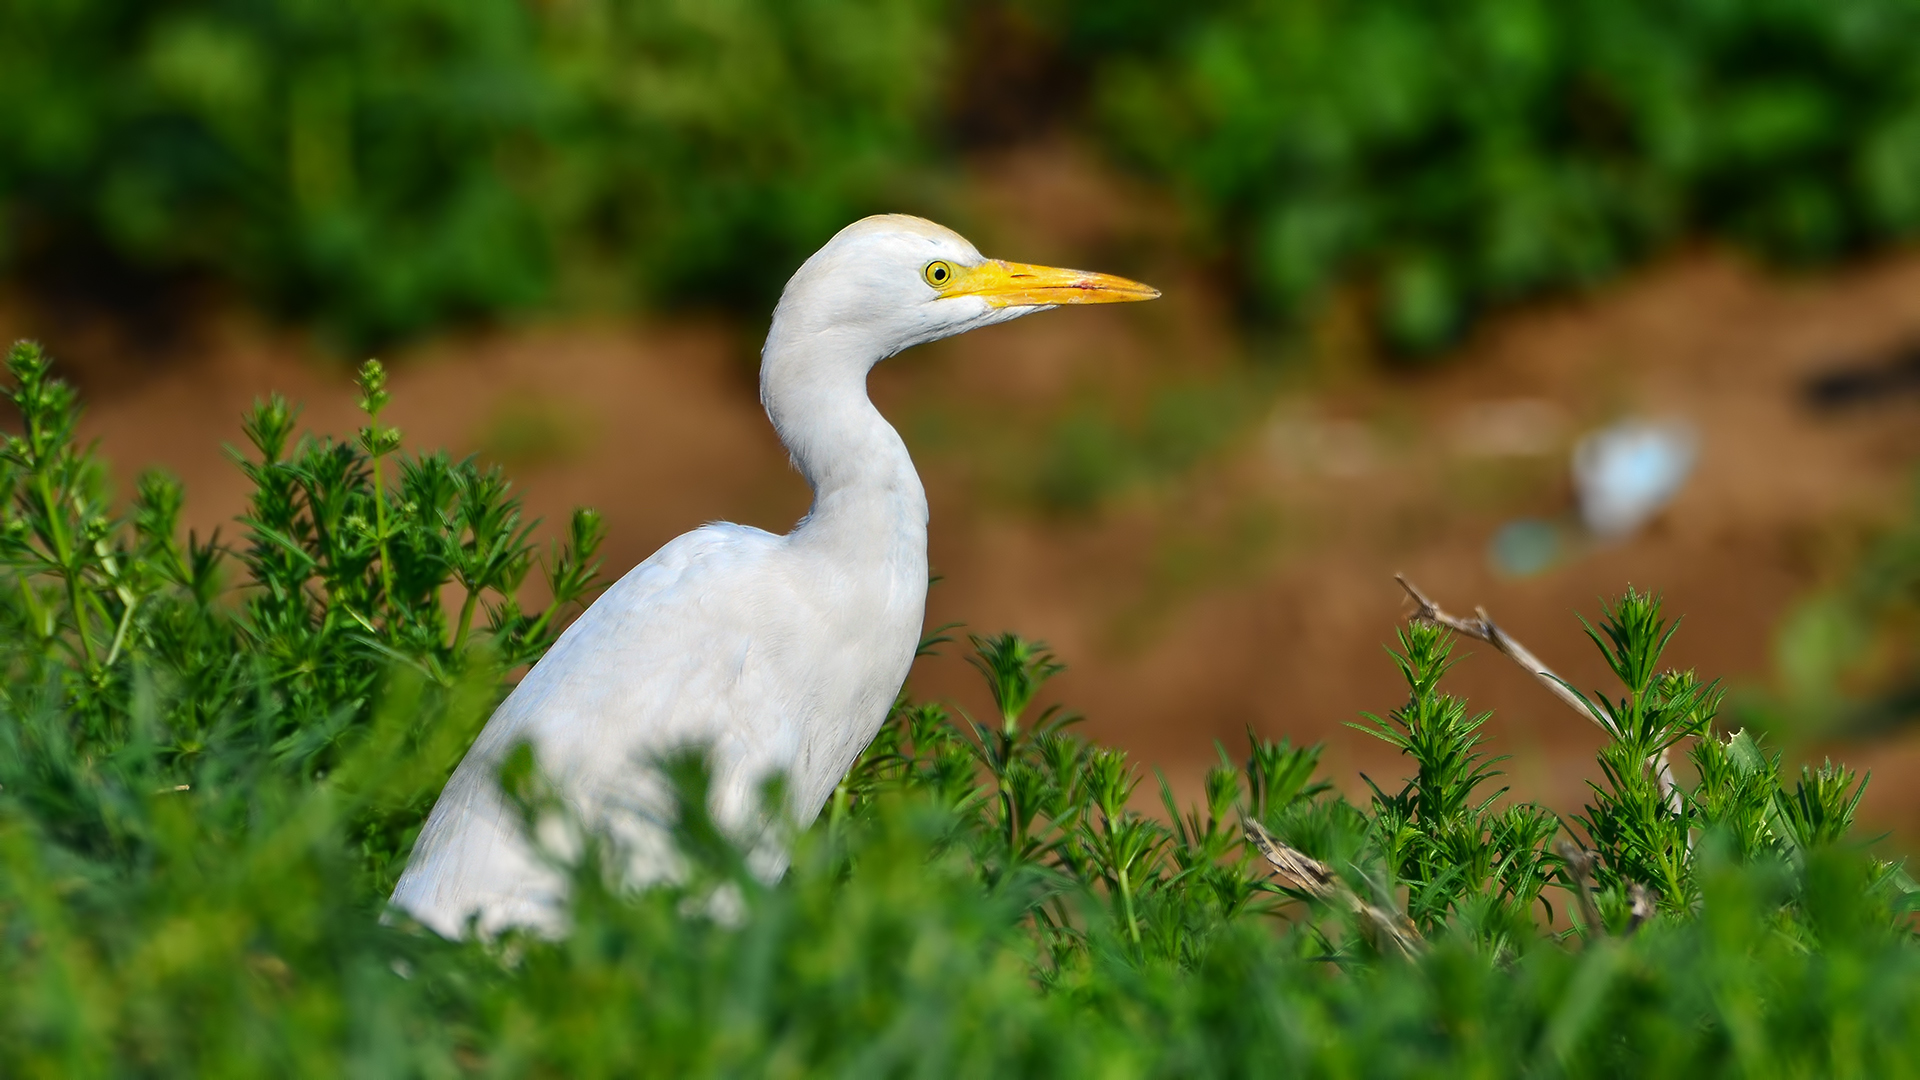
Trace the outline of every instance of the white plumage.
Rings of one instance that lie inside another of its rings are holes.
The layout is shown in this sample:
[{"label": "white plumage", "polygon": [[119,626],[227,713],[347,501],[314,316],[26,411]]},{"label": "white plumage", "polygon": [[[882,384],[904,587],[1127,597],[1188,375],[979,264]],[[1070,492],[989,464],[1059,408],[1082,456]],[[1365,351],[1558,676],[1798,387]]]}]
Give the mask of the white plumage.
[{"label": "white plumage", "polygon": [[810,821],[881,723],[908,672],[922,629],[927,583],[927,501],[906,447],[867,398],[865,382],[872,365],[908,347],[1066,303],[1141,300],[1159,294],[1146,286],[1110,276],[987,260],[958,234],[920,218],[886,214],[844,228],[794,274],[778,303],[763,353],[760,390],[767,413],[816,497],[808,514],[785,536],[722,522],[674,539],[618,581],[572,625],[496,711],[436,802],[391,900],[443,935],[457,935],[476,914],[483,934],[518,924],[551,933],[564,929],[564,880],[537,856],[496,781],[504,756],[524,741],[579,821],[616,839],[635,885],[672,873],[661,781],[648,762],[681,746],[709,746],[716,820],[751,840],[763,781],[785,772],[794,820]]}]

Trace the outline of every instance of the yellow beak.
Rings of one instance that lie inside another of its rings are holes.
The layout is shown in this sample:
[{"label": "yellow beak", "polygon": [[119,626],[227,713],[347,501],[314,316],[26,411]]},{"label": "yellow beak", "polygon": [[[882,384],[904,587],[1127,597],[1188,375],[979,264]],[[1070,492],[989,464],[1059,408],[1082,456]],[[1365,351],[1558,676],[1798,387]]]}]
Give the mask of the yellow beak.
[{"label": "yellow beak", "polygon": [[975,267],[957,267],[953,281],[940,291],[942,296],[978,296],[994,307],[1107,303],[1142,301],[1159,297],[1160,291],[1141,283],[1112,275],[1076,270],[989,260]]}]

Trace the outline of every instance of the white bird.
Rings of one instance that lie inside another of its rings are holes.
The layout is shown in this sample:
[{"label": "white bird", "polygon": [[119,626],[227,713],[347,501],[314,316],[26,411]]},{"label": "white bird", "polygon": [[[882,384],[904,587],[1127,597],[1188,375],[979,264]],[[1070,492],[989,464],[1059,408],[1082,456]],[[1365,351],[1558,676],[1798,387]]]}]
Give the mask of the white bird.
[{"label": "white bird", "polygon": [[769,776],[784,773],[793,820],[809,822],[876,732],[904,681],[921,636],[928,580],[926,496],[906,447],[866,396],[866,375],[876,363],[910,347],[1060,305],[1149,300],[1158,290],[1109,275],[988,260],[959,234],[918,217],[883,214],[845,227],[793,274],[777,306],[762,354],[761,398],[769,418],[815,496],[808,514],[785,536],[725,522],[680,535],[619,580],[566,631],[496,711],[439,796],[391,900],[440,934],[457,937],[474,917],[483,935],[516,925],[556,934],[565,929],[565,880],[535,850],[497,783],[506,754],[523,741],[577,820],[616,839],[630,885],[672,875],[673,853],[662,822],[670,809],[653,760],[680,747],[708,747],[716,821],[750,841],[761,811],[758,795]]}]

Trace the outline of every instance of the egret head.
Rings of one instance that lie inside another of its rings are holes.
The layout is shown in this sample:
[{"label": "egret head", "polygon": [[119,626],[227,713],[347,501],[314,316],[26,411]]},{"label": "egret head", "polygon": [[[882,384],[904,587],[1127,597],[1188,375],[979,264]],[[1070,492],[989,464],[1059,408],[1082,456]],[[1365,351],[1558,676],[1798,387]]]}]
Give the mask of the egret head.
[{"label": "egret head", "polygon": [[855,222],[839,232],[793,275],[775,312],[776,327],[789,332],[859,337],[874,360],[916,345],[1065,304],[1126,302],[1157,298],[1158,289],[1107,274],[1006,262],[985,257],[961,235],[925,219],[906,215],[879,215]]}]

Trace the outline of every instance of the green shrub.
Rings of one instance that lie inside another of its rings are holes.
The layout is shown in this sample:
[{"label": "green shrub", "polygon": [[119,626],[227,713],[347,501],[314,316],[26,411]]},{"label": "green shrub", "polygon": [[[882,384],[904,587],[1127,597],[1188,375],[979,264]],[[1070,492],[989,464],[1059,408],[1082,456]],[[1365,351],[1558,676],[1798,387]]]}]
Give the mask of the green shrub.
[{"label": "green shrub", "polygon": [[90,246],[154,269],[216,271],[290,313],[316,317],[352,339],[387,336],[465,314],[523,307],[549,297],[557,276],[614,278],[576,286],[617,300],[687,294],[759,307],[807,252],[872,204],[919,154],[925,117],[943,87],[939,0],[849,0],[534,4],[513,0],[328,4],[23,0],[0,11],[0,191],[13,256]]},{"label": "green shrub", "polygon": [[[449,943],[389,915],[383,902],[415,827],[504,688],[503,673],[551,641],[558,612],[590,591],[597,526],[584,514],[547,563],[556,603],[530,616],[512,600],[535,555],[498,475],[472,463],[399,453],[376,365],[361,373],[368,424],[353,441],[286,442],[291,410],[278,401],[255,407],[241,464],[256,486],[239,553],[177,533],[178,487],[145,479],[126,521],[112,518],[95,461],[72,443],[76,400],[25,344],[8,355],[25,432],[4,444],[5,679],[0,688],[0,1065],[10,1075],[1268,1075],[1899,1075],[1920,1063],[1920,956],[1906,918],[1913,883],[1846,837],[1863,782],[1831,765],[1788,782],[1751,737],[1712,731],[1718,692],[1658,665],[1670,631],[1654,598],[1628,591],[1594,632],[1623,688],[1591,704],[1620,734],[1600,753],[1605,779],[1578,818],[1491,795],[1480,721],[1439,688],[1452,643],[1439,628],[1413,624],[1399,634],[1407,702],[1365,725],[1410,758],[1407,784],[1356,806],[1316,778],[1319,751],[1251,737],[1247,758],[1208,771],[1202,805],[1182,812],[1160,782],[1164,818],[1139,812],[1137,767],[1072,733],[1072,716],[1035,702],[1060,663],[1042,646],[1008,634],[971,640],[998,714],[982,722],[905,696],[813,826],[790,833],[791,869],[768,884],[710,819],[699,756],[662,763],[676,784],[685,879],[638,893],[619,887],[596,840],[572,867],[571,933]],[[1700,780],[1671,796],[1647,759],[1689,739]],[[529,816],[550,808],[524,757],[503,777]]]},{"label": "green shrub", "polygon": [[[340,4],[17,0],[0,11],[0,262],[83,249],[162,270],[208,270],[355,340],[388,336],[458,317],[574,297],[616,303],[688,299],[760,311],[799,260],[846,220],[881,209],[931,209],[944,189],[931,166],[952,160],[942,110],[992,88],[998,68],[956,69],[967,20],[994,16],[932,0],[709,0]],[[1224,255],[1256,310],[1308,317],[1331,288],[1358,285],[1389,342],[1413,350],[1446,343],[1491,305],[1599,281],[1684,237],[1730,237],[1787,259],[1824,258],[1910,235],[1920,221],[1920,6],[1912,0],[1678,0],[1467,0],[1226,0],[1197,4],[1056,0],[1027,12],[1092,84],[1092,134],[1189,197],[1206,253]],[[1066,99],[1051,85],[1021,109],[1043,115]]]},{"label": "green shrub", "polygon": [[[0,651],[12,710],[33,723],[10,734],[54,756],[63,771],[132,760],[155,791],[189,790],[203,770],[272,768],[309,780],[328,776],[373,720],[380,673],[398,669],[438,694],[497,693],[498,672],[535,659],[557,635],[560,615],[592,590],[602,526],[592,510],[574,513],[566,540],[541,561],[501,471],[438,454],[399,455],[399,433],[378,421],[387,399],[381,367],[370,361],[361,372],[362,403],[370,420],[354,440],[289,443],[297,412],[278,397],[256,404],[243,425],[256,457],[236,456],[253,487],[237,557],[214,538],[178,537],[182,490],[163,474],[142,475],[126,521],[113,520],[97,460],[73,442],[78,402],[36,346],[19,343],[7,357],[24,431],[0,452],[0,542],[8,583],[0,609]],[[389,882],[445,775],[432,771],[399,804],[370,806],[358,827],[370,870]],[[456,762],[476,728],[435,730],[426,714],[404,723],[404,738],[442,768]],[[535,561],[543,562],[552,601],[536,615],[521,611],[515,595]],[[223,585],[237,560],[246,578],[236,598]],[[451,621],[444,602],[450,592],[460,607]],[[487,622],[483,642],[471,639],[479,618]]]},{"label": "green shrub", "polygon": [[1232,255],[1258,304],[1273,313],[1302,314],[1336,284],[1363,283],[1379,326],[1393,344],[1423,349],[1452,339],[1480,309],[1522,296],[1594,283],[1683,236],[1727,236],[1788,259],[1823,258],[1911,234],[1920,222],[1920,86],[1914,79],[1920,6],[1906,0],[1837,4],[1808,0],[1642,2],[1638,0],[1468,0],[1231,0],[1200,5],[1079,4],[1064,7],[1065,31],[1096,69],[1098,105],[1109,140],[1191,197],[1214,245]]}]

